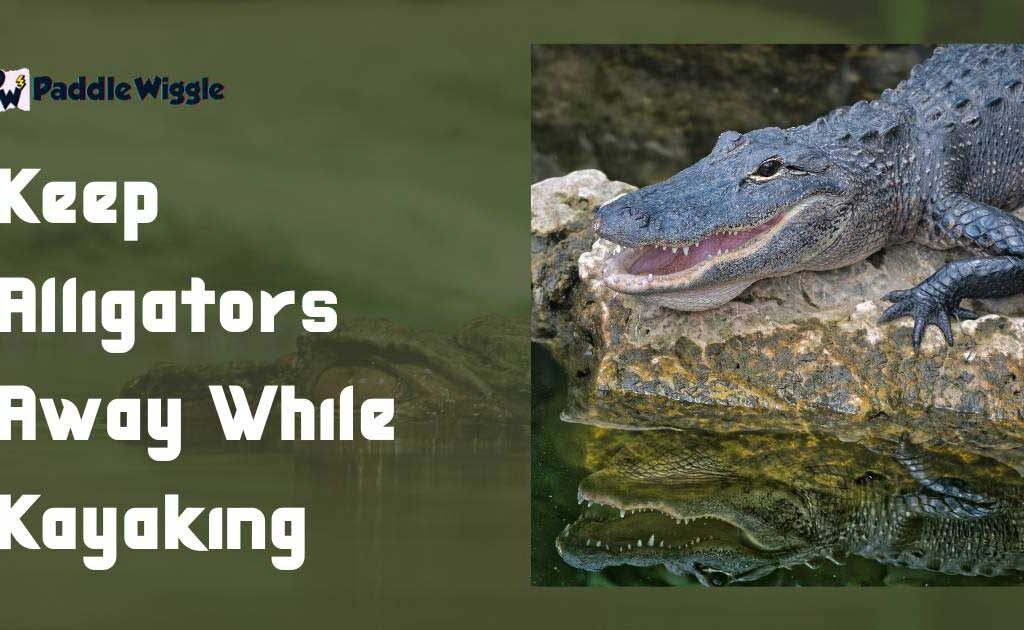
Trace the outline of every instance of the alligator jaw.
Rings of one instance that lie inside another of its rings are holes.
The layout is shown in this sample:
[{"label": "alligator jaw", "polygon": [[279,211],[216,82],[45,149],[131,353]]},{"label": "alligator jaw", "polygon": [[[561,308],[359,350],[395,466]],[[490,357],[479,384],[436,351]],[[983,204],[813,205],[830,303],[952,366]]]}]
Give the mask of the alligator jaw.
[{"label": "alligator jaw", "polygon": [[591,485],[587,487],[580,486],[578,496],[580,504],[586,504],[587,508],[581,516],[580,520],[584,520],[589,515],[597,515],[600,520],[617,520],[633,515],[647,513],[656,513],[678,526],[701,520],[714,522],[720,527],[724,527],[740,533],[747,546],[766,551],[776,550],[776,545],[762,539],[724,512],[699,509],[682,505],[678,499],[625,498],[612,491],[608,491],[598,486]]},{"label": "alligator jaw", "polygon": [[698,286],[709,272],[725,263],[741,261],[773,243],[776,237],[800,211],[816,202],[819,197],[814,195],[776,214],[764,222],[750,228],[714,233],[696,243],[669,243],[631,248],[617,245],[615,254],[607,260],[603,272],[605,285],[617,292],[636,295],[681,310],[705,310],[719,305],[733,298],[753,282],[761,278],[755,269],[751,269],[749,276],[714,285]]},{"label": "alligator jaw", "polygon": [[556,540],[556,549],[569,564],[585,570],[599,570],[611,565],[628,564],[639,566],[664,565],[674,572],[692,573],[705,585],[725,583],[742,578],[742,573],[723,566],[714,566],[714,562],[702,563],[706,555],[720,549],[743,549],[743,554],[764,561],[775,555],[774,551],[766,549],[750,538],[749,533],[719,516],[707,515],[681,517],[659,508],[626,509],[607,504],[594,503],[588,506],[576,521],[566,526]]}]

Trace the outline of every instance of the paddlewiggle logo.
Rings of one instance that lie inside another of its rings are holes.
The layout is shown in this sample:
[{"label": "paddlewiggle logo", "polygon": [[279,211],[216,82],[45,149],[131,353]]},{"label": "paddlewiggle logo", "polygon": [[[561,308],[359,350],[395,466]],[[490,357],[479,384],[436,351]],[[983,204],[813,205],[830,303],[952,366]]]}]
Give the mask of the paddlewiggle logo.
[{"label": "paddlewiggle logo", "polygon": [[10,109],[18,109],[29,112],[31,103],[29,84],[30,80],[29,70],[26,68],[16,70],[0,70],[0,112],[4,112]]},{"label": "paddlewiggle logo", "polygon": [[31,77],[28,68],[17,70],[0,70],[0,113],[14,108],[29,112],[32,101],[73,102],[154,101],[176,106],[195,106],[208,101],[219,101],[225,98],[225,85],[205,77],[185,81],[162,75],[138,76],[123,80],[113,75],[102,75],[90,77],[81,75],[68,80],[63,80],[45,75]]}]

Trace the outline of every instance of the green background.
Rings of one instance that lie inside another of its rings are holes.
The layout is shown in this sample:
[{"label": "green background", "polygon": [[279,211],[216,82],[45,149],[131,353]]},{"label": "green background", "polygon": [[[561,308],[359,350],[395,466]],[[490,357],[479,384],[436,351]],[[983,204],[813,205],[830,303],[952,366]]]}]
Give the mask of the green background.
[{"label": "green background", "polygon": [[[321,3],[285,2],[19,2],[0,6],[0,65],[69,79],[81,74],[209,76],[226,84],[226,100],[189,109],[154,103],[34,103],[32,113],[9,112],[0,119],[0,145],[5,167],[42,167],[42,179],[148,179],[159,186],[161,219],[143,229],[140,244],[127,244],[103,226],[3,227],[0,256],[6,275],[77,277],[95,288],[179,288],[194,274],[220,289],[332,289],[341,296],[341,318],[373,314],[419,329],[450,331],[476,316],[495,312],[528,319],[529,44],[575,42],[799,42],[994,40],[1019,39],[1020,10],[1013,3],[857,3],[844,12],[837,3],[723,2],[437,2]],[[523,439],[458,450],[358,455],[342,446],[339,469],[311,476],[289,454],[188,451],[170,465],[150,462],[136,445],[115,445],[99,437],[88,443],[0,444],[0,484],[12,493],[40,491],[50,503],[141,505],[173,489],[195,504],[310,505],[306,565],[296,574],[274,572],[266,554],[125,553],[114,570],[99,575],[85,570],[75,552],[0,554],[0,618],[6,627],[504,627],[831,626],[896,625],[908,628],[1018,621],[1024,609],[1019,590],[848,589],[721,591],[546,589],[529,587],[529,446]],[[188,364],[241,358],[271,359],[294,349],[294,321],[277,336],[148,336],[129,355],[107,355],[91,336],[0,338],[0,380],[70,397],[107,396],[158,360]]]}]

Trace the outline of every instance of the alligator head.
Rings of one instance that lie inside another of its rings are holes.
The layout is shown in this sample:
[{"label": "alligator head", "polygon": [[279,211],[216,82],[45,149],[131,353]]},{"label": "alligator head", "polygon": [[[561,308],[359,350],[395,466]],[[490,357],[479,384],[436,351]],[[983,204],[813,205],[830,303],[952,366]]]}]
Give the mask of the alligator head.
[{"label": "alligator head", "polygon": [[782,566],[804,563],[822,554],[815,543],[812,508],[801,494],[788,486],[766,480],[756,483],[726,463],[721,452],[692,444],[689,437],[669,433],[643,435],[619,452],[608,467],[586,478],[579,487],[579,500],[587,506],[577,521],[567,526],[555,542],[559,552],[570,565],[592,572],[613,565],[653,566],[662,564],[673,573],[694,575],[704,586],[757,579]]},{"label": "alligator head", "polygon": [[707,310],[729,301],[755,281],[803,270],[835,268],[872,253],[875,243],[857,243],[856,252],[846,251],[852,243],[842,243],[850,222],[851,210],[865,190],[855,169],[844,167],[847,162],[792,130],[769,128],[742,134],[732,131],[723,132],[711,154],[665,181],[641,189],[604,204],[597,212],[594,228],[599,236],[618,245],[617,252],[605,265],[604,282],[611,289],[679,310]]},{"label": "alligator head", "polygon": [[785,435],[750,434],[727,436],[652,431],[632,438],[603,468],[581,481],[577,498],[586,505],[578,519],[566,526],[555,542],[559,553],[569,565],[592,572],[616,565],[663,566],[674,574],[693,576],[705,586],[757,580],[779,569],[857,555],[888,564],[922,571],[962,575],[1000,575],[1024,570],[1024,532],[1016,522],[1021,512],[1021,481],[1014,471],[993,462],[972,461],[966,470],[955,458],[928,457],[941,470],[971,472],[986,494],[965,491],[963,479],[925,477],[922,455],[909,466],[890,454],[833,439],[799,434]]}]

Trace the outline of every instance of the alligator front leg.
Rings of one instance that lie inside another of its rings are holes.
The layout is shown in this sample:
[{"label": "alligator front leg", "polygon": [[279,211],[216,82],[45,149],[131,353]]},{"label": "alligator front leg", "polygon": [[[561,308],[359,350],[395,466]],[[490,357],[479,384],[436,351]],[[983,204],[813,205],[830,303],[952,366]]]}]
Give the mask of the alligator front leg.
[{"label": "alligator front leg", "polygon": [[916,319],[911,341],[915,350],[919,349],[925,328],[930,324],[935,324],[942,332],[948,345],[952,345],[953,337],[949,317],[953,316],[961,320],[977,318],[977,314],[958,305],[963,298],[988,298],[1003,297],[1024,292],[1024,260],[1013,256],[965,259],[948,263],[927,279],[912,289],[889,292],[882,298],[895,303],[880,316],[879,322],[883,323],[907,315]]},{"label": "alligator front leg", "polygon": [[1024,292],[1024,222],[1011,214],[997,208],[976,202],[961,195],[953,195],[937,202],[925,215],[923,229],[933,230],[936,235],[953,240],[970,250],[987,253],[990,257],[980,257],[950,262],[912,289],[890,292],[882,298],[895,303],[879,318],[880,323],[909,315],[916,320],[911,340],[915,350],[919,349],[927,325],[934,324],[941,330],[948,345],[952,345],[953,337],[949,318],[974,319],[976,314],[959,306],[962,299],[1003,297]]},{"label": "alligator front leg", "polygon": [[929,469],[928,454],[916,445],[910,442],[908,434],[904,434],[892,455],[920,485],[919,491],[903,494],[898,496],[906,512],[923,513],[957,519],[969,519],[986,517],[1003,508],[1004,504],[1000,499],[988,496],[971,488],[967,481],[954,477],[939,476]]}]

